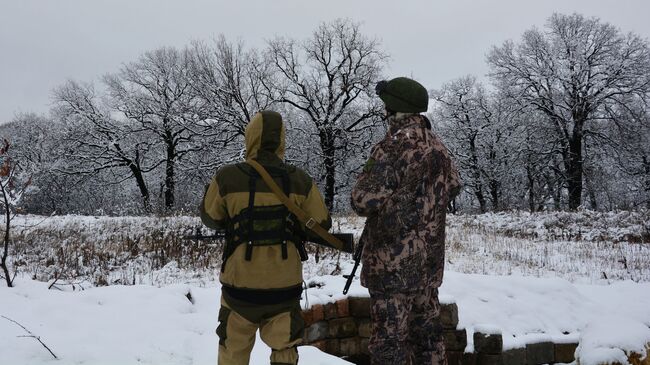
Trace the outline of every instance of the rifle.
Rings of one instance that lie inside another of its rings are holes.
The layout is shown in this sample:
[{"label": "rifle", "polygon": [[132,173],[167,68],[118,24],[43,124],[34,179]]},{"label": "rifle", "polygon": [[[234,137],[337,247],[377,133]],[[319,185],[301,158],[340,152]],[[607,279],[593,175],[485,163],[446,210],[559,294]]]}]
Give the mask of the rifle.
[{"label": "rifle", "polygon": [[[215,231],[215,233],[211,235],[203,235],[199,227],[196,234],[183,236],[183,239],[192,240],[221,240],[225,239],[226,231],[222,230]],[[349,233],[332,233],[333,236],[340,240],[344,244],[342,250],[343,252],[350,253],[354,252],[354,245],[353,234]],[[317,236],[315,237],[311,236],[303,238],[305,241],[331,248],[335,248],[323,238]],[[304,249],[303,245],[298,244],[299,250]],[[301,257],[303,257],[303,253],[306,257],[306,252],[301,251]]]},{"label": "rifle", "polygon": [[219,231],[212,235],[204,235],[200,232],[194,235],[187,235],[183,236],[183,239],[190,240],[223,240],[225,237],[225,231]]},{"label": "rifle", "polygon": [[363,242],[359,241],[355,250],[354,255],[354,265],[352,271],[349,275],[343,275],[343,277],[347,279],[345,286],[343,290],[343,294],[346,295],[348,292],[352,282],[353,281],[360,262],[363,250]]}]

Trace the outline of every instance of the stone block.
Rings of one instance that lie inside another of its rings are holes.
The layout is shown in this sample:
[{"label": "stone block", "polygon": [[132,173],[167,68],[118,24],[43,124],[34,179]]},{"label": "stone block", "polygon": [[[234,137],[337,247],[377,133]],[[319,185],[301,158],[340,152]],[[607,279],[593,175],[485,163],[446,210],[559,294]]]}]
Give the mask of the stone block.
[{"label": "stone block", "polygon": [[482,353],[478,353],[477,356],[477,360],[476,364],[479,365],[503,365],[503,354]]},{"label": "stone block", "polygon": [[464,353],[463,355],[462,364],[465,365],[477,365],[477,361],[478,361],[476,353]]},{"label": "stone block", "polygon": [[327,340],[326,341],[326,352],[333,355],[338,356],[342,355],[341,354],[340,345],[340,340],[336,339],[329,339]]},{"label": "stone block", "polygon": [[307,309],[309,310],[302,311],[301,315],[305,323],[305,326],[308,326],[314,323],[313,316],[313,312],[311,309]]},{"label": "stone block", "polygon": [[324,312],[323,305],[319,304],[315,304],[317,305],[313,305],[310,309],[312,312],[313,319],[312,317],[313,323],[325,320],[324,316]]},{"label": "stone block", "polygon": [[447,364],[450,365],[463,365],[462,361],[463,359],[463,352],[456,351],[452,351],[447,349],[446,353],[447,357]]},{"label": "stone block", "polygon": [[355,336],[358,334],[357,327],[357,323],[353,317],[347,317],[343,318],[339,318],[333,319],[329,321],[329,338],[345,338]]},{"label": "stone block", "polygon": [[324,321],[314,323],[305,329],[305,341],[307,344],[311,344],[317,341],[326,339],[329,334],[329,326],[328,322]]},{"label": "stone block", "polygon": [[555,363],[555,345],[551,342],[542,342],[540,343],[529,344],[526,346],[527,360],[527,365],[537,365]]},{"label": "stone block", "polygon": [[323,306],[324,310],[324,316],[325,320],[328,320],[333,319],[338,317],[337,312],[337,307],[335,303],[328,303]]},{"label": "stone block", "polygon": [[349,304],[348,302],[350,312],[352,316],[357,317],[370,317],[370,298],[366,297],[357,297],[353,298],[349,298]]},{"label": "stone block", "polygon": [[555,344],[555,362],[560,363],[570,363],[575,361],[575,352],[578,346],[578,343],[570,343],[568,344]]},{"label": "stone block", "polygon": [[458,325],[458,309],[457,304],[453,303],[451,304],[445,304],[441,305],[440,316],[440,320],[441,324],[444,329],[456,329]]},{"label": "stone block", "polygon": [[344,355],[343,359],[357,365],[371,365],[370,359],[369,355],[363,354],[359,354],[361,355],[345,356]]},{"label": "stone block", "polygon": [[346,317],[350,316],[349,305],[349,303],[347,299],[343,299],[345,300],[340,300],[335,303],[336,305],[337,311],[337,315],[339,318]]},{"label": "stone block", "polygon": [[503,358],[503,365],[525,365],[527,360],[526,355],[526,348],[515,348],[517,349],[512,349],[502,352]]},{"label": "stone block", "polygon": [[371,336],[372,328],[372,322],[368,319],[362,319],[357,321],[358,323],[358,333],[360,337],[364,338],[368,338]]},{"label": "stone block", "polygon": [[479,353],[494,354],[501,354],[503,347],[503,343],[501,334],[484,334],[479,332],[475,332],[473,336],[474,341],[474,345],[475,351]]},{"label": "stone block", "polygon": [[361,339],[357,337],[350,338],[340,339],[340,345],[341,355],[346,356],[352,356],[361,354]]},{"label": "stone block", "polygon": [[369,339],[367,338],[361,338],[360,343],[360,350],[361,354],[369,355]]},{"label": "stone block", "polygon": [[443,340],[445,344],[446,349],[450,351],[458,351],[463,352],[467,345],[467,334],[465,329],[460,330],[443,330]]},{"label": "stone block", "polygon": [[308,345],[313,346],[324,352],[326,352],[327,348],[327,341],[325,340],[322,340],[314,342]]},{"label": "stone block", "polygon": [[447,351],[446,353],[447,355],[448,365],[477,365],[477,355],[474,353],[465,353],[461,351]]}]

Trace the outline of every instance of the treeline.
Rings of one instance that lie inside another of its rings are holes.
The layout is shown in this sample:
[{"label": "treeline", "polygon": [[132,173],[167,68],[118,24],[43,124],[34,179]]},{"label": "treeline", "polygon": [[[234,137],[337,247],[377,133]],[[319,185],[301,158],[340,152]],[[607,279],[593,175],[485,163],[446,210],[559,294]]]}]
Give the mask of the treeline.
[{"label": "treeline", "polygon": [[[22,203],[21,210],[32,213],[136,214],[194,212],[207,182],[218,166],[242,159],[245,123],[260,109],[271,108],[283,114],[287,123],[287,161],[308,170],[319,184],[331,209],[347,211],[349,190],[373,143],[383,136],[382,106],[374,94],[374,84],[387,76],[383,74],[388,58],[378,41],[361,33],[360,25],[347,19],[322,24],[306,39],[275,38],[257,50],[221,37],[211,42],[195,42],[182,49],[164,48],[149,52],[102,78],[98,85],[72,79],[53,91],[53,105],[49,116],[25,114],[0,127],[0,134],[12,143],[12,160],[19,163],[21,173],[32,178],[32,186]],[[584,206],[600,210],[650,207],[650,124],[647,104],[650,99],[650,53],[647,41],[634,34],[624,34],[613,25],[577,15],[553,15],[543,30],[531,29],[517,42],[509,41],[492,49],[487,56],[492,84],[484,85],[473,76],[461,77],[431,92],[433,129],[444,138],[459,167],[465,188],[453,207],[464,211],[574,209]]]}]

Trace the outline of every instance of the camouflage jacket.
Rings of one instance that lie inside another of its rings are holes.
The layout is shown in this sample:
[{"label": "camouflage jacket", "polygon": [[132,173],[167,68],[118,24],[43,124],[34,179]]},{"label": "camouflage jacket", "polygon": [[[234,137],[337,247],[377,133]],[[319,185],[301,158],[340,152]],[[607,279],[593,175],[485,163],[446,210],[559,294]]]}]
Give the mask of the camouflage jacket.
[{"label": "camouflage jacket", "polygon": [[353,208],[359,215],[368,217],[361,239],[365,245],[362,258],[361,284],[372,291],[381,292],[407,292],[418,291],[426,287],[439,287],[442,282],[444,263],[445,220],[448,203],[460,192],[460,182],[458,173],[442,141],[427,128],[428,120],[423,116],[417,114],[399,115],[389,118],[390,126],[385,138],[373,147],[370,157],[352,190],[351,202]]}]

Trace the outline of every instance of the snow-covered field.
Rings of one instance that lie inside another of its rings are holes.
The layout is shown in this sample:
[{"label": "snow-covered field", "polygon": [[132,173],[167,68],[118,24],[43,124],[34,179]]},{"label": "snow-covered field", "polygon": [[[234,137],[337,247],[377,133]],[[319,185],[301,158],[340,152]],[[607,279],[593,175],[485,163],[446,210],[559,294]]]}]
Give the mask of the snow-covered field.
[{"label": "snow-covered field", "polygon": [[[6,318],[0,318],[0,364],[214,364],[216,360],[216,329],[219,291],[217,280],[220,250],[218,245],[186,243],[179,236],[194,232],[199,220],[191,217],[158,218],[110,217],[51,217],[21,216],[16,220],[15,245],[21,253],[11,258],[21,270],[16,288],[10,289],[0,286],[0,315],[15,320],[41,338],[61,360],[54,362],[48,351],[33,338],[23,337],[26,331]],[[623,348],[644,354],[643,346],[650,341],[650,245],[648,241],[648,213],[581,213],[523,213],[452,216],[449,220],[446,273],[440,300],[458,303],[460,327],[467,329],[470,341],[467,351],[472,351],[471,335],[475,329],[497,329],[503,333],[505,348],[513,348],[544,339],[555,341],[580,341],[581,365],[624,359]],[[351,269],[350,256],[326,252],[318,264],[311,256],[305,267],[305,278],[309,288],[302,305],[332,301],[340,298],[344,280],[338,273]],[[342,364],[347,363],[310,347],[300,347],[301,364]],[[334,230],[360,232],[364,220],[344,217],[336,220]],[[267,364],[269,350],[258,341],[250,364]],[[368,295],[356,280],[350,295]]]},{"label": "snow-covered field", "polygon": [[[151,286],[113,286],[89,289],[73,292],[67,291],[47,290],[47,284],[29,280],[19,280],[15,288],[0,287],[0,317],[0,336],[0,364],[15,365],[58,364],[118,365],[141,364],[164,365],[216,364],[217,339],[216,332],[220,290],[216,287],[204,288],[180,284],[158,288]],[[350,364],[345,361],[323,353],[313,347],[305,346],[298,349],[305,364],[326,365]],[[250,364],[267,364],[271,352],[258,337],[251,359]],[[5,318],[16,321],[41,339],[59,359],[55,361],[52,355],[35,339],[21,336],[29,335],[24,329]],[[192,300],[187,299],[188,292]]]}]

